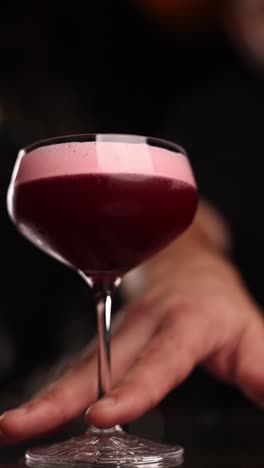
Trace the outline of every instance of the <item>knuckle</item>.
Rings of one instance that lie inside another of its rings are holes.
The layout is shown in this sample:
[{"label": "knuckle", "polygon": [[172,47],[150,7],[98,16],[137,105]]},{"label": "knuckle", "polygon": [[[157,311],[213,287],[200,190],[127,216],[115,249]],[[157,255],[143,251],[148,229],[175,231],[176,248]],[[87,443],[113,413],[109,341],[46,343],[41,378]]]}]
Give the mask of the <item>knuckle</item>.
[{"label": "knuckle", "polygon": [[161,386],[161,382],[156,379],[152,373],[146,373],[146,375],[143,382],[142,383],[142,392],[144,392],[148,401],[148,406],[150,407],[154,407],[161,399],[163,395],[162,389]]},{"label": "knuckle", "polygon": [[166,305],[166,312],[164,320],[164,325],[169,328],[174,327],[178,327],[179,321],[181,319],[187,320],[192,316],[194,311],[194,307],[193,302],[189,298],[183,297],[175,297]]}]

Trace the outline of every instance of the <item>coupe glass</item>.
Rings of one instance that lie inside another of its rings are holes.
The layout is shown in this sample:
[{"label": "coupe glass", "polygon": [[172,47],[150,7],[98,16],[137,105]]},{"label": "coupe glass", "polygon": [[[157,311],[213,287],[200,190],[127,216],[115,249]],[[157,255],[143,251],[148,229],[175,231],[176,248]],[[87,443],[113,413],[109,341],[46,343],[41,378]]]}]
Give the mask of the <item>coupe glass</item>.
[{"label": "coupe glass", "polygon": [[[76,271],[93,290],[97,308],[98,330],[98,399],[111,390],[110,348],[110,331],[112,295],[124,275],[170,243],[191,224],[197,205],[197,191],[189,161],[183,149],[170,142],[143,136],[108,134],[87,134],[66,136],[38,142],[20,151],[14,169],[8,191],[8,213],[21,233],[38,247]],[[31,465],[78,464],[92,465],[153,466],[174,466],[183,462],[183,448],[149,441],[129,435],[118,425],[109,429],[99,429],[91,425],[83,435],[58,443],[26,451],[26,462]]]}]

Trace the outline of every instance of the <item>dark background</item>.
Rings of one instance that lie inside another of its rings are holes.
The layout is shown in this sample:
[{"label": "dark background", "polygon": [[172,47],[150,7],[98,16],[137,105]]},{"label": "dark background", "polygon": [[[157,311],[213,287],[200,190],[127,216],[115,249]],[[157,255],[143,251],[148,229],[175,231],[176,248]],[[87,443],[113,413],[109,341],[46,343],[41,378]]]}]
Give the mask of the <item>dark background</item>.
[{"label": "dark background", "polygon": [[[169,27],[139,8],[137,2],[96,0],[84,12],[82,3],[76,2],[61,9],[55,2],[15,3],[11,1],[1,6],[0,25],[0,155],[1,159],[0,180],[1,275],[0,288],[0,391],[1,409],[6,409],[24,400],[38,387],[52,377],[68,357],[82,348],[96,331],[90,292],[74,273],[39,251],[19,235],[8,218],[6,207],[6,192],[18,149],[36,140],[68,133],[97,132],[126,132],[169,138],[187,149],[196,175],[201,194],[213,203],[228,221],[232,231],[234,242],[233,256],[256,300],[263,306],[264,298],[262,282],[263,258],[262,240],[264,233],[262,210],[263,188],[263,111],[264,105],[263,74],[244,58],[229,39],[220,20],[211,20],[209,24],[193,28]],[[148,434],[157,416],[157,427],[162,427],[169,418],[169,408],[178,408],[180,414],[203,415],[206,424],[206,415],[230,414],[237,408],[258,416],[258,410],[235,389],[215,381],[198,369],[185,384],[168,396],[158,410],[140,424]],[[160,438],[167,434],[161,428]]]}]

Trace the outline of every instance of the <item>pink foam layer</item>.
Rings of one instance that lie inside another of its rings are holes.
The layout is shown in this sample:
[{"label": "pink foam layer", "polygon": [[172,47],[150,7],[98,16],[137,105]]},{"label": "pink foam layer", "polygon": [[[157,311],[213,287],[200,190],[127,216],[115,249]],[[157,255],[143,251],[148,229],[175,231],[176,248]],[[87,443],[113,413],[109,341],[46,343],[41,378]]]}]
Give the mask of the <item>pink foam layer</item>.
[{"label": "pink foam layer", "polygon": [[103,142],[77,142],[56,144],[40,147],[31,151],[22,157],[16,176],[16,182],[23,182],[52,177],[59,176],[93,173],[110,173],[114,174],[123,173],[127,173],[162,176],[177,179],[195,186],[195,180],[189,163],[185,155],[143,143]]}]

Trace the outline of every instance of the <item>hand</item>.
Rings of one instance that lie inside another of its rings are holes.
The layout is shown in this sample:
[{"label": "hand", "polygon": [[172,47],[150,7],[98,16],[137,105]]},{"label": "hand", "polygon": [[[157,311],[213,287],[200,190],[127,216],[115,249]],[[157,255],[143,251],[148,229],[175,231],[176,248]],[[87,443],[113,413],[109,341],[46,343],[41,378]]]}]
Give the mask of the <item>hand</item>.
[{"label": "hand", "polygon": [[123,424],[138,417],[158,403],[173,388],[183,382],[197,364],[202,364],[217,377],[237,386],[261,407],[264,402],[264,373],[262,367],[264,356],[264,326],[258,307],[250,297],[238,273],[226,257],[227,238],[222,225],[207,209],[200,211],[193,227],[180,239],[139,269],[145,280],[144,289],[138,297],[120,313],[114,330],[112,343],[113,365],[113,389],[108,396],[96,403],[97,361],[95,345],[90,347],[66,369],[63,375],[28,403],[3,415],[0,421],[1,439],[3,443],[12,443],[53,430],[79,415],[90,405],[87,417],[89,422],[99,427],[109,427],[117,423]]}]

